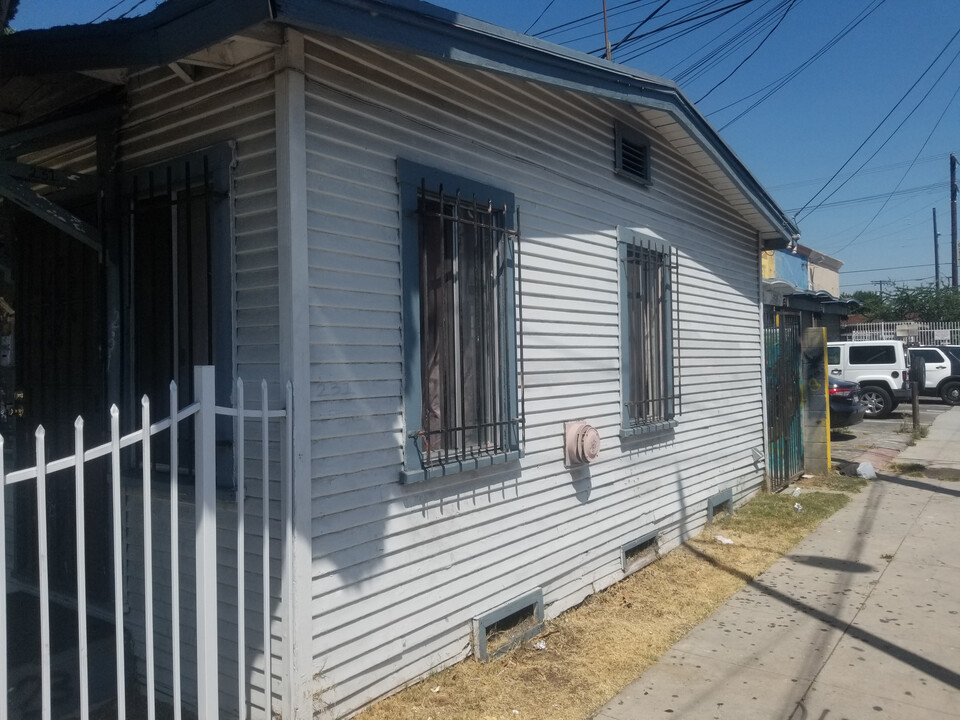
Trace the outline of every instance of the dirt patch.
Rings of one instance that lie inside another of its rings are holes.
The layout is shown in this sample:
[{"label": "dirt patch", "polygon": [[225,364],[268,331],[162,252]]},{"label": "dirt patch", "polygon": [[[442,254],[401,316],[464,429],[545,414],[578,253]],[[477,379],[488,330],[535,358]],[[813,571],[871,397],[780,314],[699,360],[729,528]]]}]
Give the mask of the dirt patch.
[{"label": "dirt patch", "polygon": [[[848,502],[847,494],[835,492],[802,492],[800,496],[764,494],[708,527],[698,537],[548,623],[543,634],[506,656],[483,665],[469,659],[381,702],[359,715],[360,720],[581,720],[593,714],[745,584],[762,572],[823,520]],[[733,540],[733,544],[719,544],[716,534]],[[542,640],[543,649],[535,649],[536,640]]]},{"label": "dirt patch", "polygon": [[924,477],[927,469],[926,465],[918,463],[891,463],[886,470],[889,472],[898,475],[913,477]]},{"label": "dirt patch", "polygon": [[868,481],[859,477],[854,477],[837,473],[832,473],[829,475],[801,479],[796,485],[803,490],[808,490],[812,489],[830,491],[852,493],[858,493],[868,485]]}]

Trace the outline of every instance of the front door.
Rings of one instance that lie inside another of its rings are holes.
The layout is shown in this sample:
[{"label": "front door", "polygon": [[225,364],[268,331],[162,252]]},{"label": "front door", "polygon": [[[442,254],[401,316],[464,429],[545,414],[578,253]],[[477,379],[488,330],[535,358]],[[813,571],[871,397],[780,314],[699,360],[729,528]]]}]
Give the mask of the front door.
[{"label": "front door", "polygon": [[[4,466],[7,471],[36,465],[36,428],[44,427],[47,461],[73,454],[76,417],[84,417],[86,447],[104,439],[105,421],[103,347],[103,272],[98,253],[33,215],[5,203],[0,213],[0,433],[4,440]],[[73,472],[60,472],[47,477],[47,512],[50,591],[58,595],[76,597],[76,514]],[[87,579],[90,602],[110,600],[110,535],[103,530],[110,527],[109,483],[105,479],[106,467],[89,466],[85,474]],[[36,483],[26,482],[10,491],[10,499],[16,509],[13,538],[13,579],[34,588],[38,579]],[[70,210],[96,220],[95,203],[77,203]]]}]

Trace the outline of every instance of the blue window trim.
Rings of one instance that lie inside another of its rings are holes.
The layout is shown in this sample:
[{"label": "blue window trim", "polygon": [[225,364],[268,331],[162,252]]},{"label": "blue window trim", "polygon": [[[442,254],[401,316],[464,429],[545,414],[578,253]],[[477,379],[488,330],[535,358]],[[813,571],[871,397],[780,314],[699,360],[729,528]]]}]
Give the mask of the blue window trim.
[{"label": "blue window trim", "polygon": [[[642,246],[664,254],[670,254],[673,248],[668,242],[648,229],[633,229],[620,226],[617,228],[620,319],[620,366],[621,388],[621,422],[620,437],[624,439],[667,432],[678,425],[676,418],[676,399],[671,400],[669,406],[669,419],[642,425],[635,425],[630,417],[627,400],[631,395],[630,373],[631,353],[628,344],[630,324],[626,269],[628,247],[632,245]],[[664,320],[663,334],[666,356],[670,359],[665,369],[668,375],[668,386],[675,389],[673,337],[673,290],[671,273],[667,273],[667,291],[663,316]]]},{"label": "blue window trim", "polygon": [[[417,215],[418,191],[423,183],[429,190],[436,190],[442,185],[445,191],[489,200],[497,207],[506,207],[505,230],[514,230],[515,199],[512,193],[441,170],[400,158],[397,162],[401,213],[400,221],[403,355],[403,396],[405,420],[404,437],[404,459],[400,477],[402,483],[409,484],[453,475],[467,471],[518,460],[522,457],[518,421],[509,425],[508,451],[501,454],[462,459],[438,465],[424,466],[416,438],[422,411],[419,245],[419,227]],[[504,334],[508,340],[502,359],[502,376],[506,383],[507,409],[511,420],[519,418],[516,333],[515,267],[512,242],[506,242],[509,255],[505,263],[505,281],[507,285],[505,315],[510,330]]]}]

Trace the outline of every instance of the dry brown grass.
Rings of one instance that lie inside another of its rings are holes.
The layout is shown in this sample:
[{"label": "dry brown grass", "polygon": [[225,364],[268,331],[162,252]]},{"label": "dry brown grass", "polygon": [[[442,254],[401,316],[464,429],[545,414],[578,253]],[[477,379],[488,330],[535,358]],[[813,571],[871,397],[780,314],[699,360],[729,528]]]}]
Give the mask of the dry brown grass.
[{"label": "dry brown grass", "polygon": [[851,477],[834,472],[828,475],[811,477],[802,480],[797,484],[804,490],[814,489],[835,491],[851,493],[858,493],[868,485],[868,481],[859,477]]},{"label": "dry brown grass", "polygon": [[[752,578],[761,573],[819,523],[849,501],[844,494],[812,492],[797,497],[761,495],[680,548],[551,621],[540,638],[547,644],[544,650],[535,650],[530,642],[507,656],[483,665],[469,659],[375,705],[360,716],[360,720],[583,720],[589,717]],[[714,537],[719,533],[735,541],[733,545],[719,544]],[[794,513],[793,504],[800,501],[804,511]]]}]

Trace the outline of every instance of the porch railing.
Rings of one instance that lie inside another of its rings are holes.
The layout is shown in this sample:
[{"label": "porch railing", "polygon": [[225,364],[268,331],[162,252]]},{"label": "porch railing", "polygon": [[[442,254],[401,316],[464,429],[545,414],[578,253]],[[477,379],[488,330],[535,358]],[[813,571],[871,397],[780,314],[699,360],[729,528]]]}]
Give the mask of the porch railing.
[{"label": "porch railing", "polygon": [[[37,585],[30,590],[39,598],[39,620],[34,637],[39,646],[39,708],[29,713],[44,720],[66,716],[52,705],[51,606],[60,600],[51,595],[47,493],[51,474],[72,472],[75,495],[76,633],[74,654],[80,694],[68,716],[86,720],[91,717],[89,621],[86,540],[91,529],[85,525],[85,495],[96,481],[108,482],[113,526],[99,531],[112,533],[112,562],[115,686],[116,718],[156,718],[159,694],[172,706],[172,717],[195,716],[200,718],[274,716],[274,704],[288,696],[281,683],[290,675],[272,663],[275,654],[290,661],[289,632],[276,633],[275,618],[289,617],[290,553],[280,552],[281,591],[271,591],[271,549],[289,543],[290,478],[292,439],[288,410],[292,405],[292,387],[288,382],[282,407],[272,409],[266,382],[261,382],[255,409],[246,407],[244,382],[237,380],[233,406],[216,405],[214,368],[195,368],[193,402],[180,410],[177,384],[170,383],[170,417],[154,422],[149,398],[143,397],[138,429],[122,435],[119,408],[110,408],[110,441],[92,448],[85,447],[83,418],[76,419],[73,455],[47,460],[48,439],[42,426],[35,431],[36,466],[5,473],[0,437],[0,538],[5,543],[0,556],[0,577],[5,581],[0,597],[0,718],[14,717],[24,711],[10,706],[8,615],[10,509],[6,504],[6,489],[36,487]],[[135,687],[146,697],[134,711],[128,708],[131,669],[128,665],[129,593],[133,590],[128,569],[142,563],[143,579],[136,591],[143,590],[142,646],[133,660],[143,667],[144,683]],[[233,418],[233,467],[235,499],[217,487],[217,416]],[[162,611],[172,633],[170,686],[158,691],[154,621]],[[185,707],[182,631],[196,622],[196,677],[196,706]],[[194,481],[195,546],[192,552],[180,542],[181,475]],[[227,530],[235,530],[237,575],[218,600],[218,572],[222,580],[222,543],[217,540]],[[155,531],[154,523],[164,514],[156,490],[165,475],[152,457],[160,442],[168,454],[169,536]],[[142,491],[142,535],[131,538],[129,494],[134,487]],[[224,646],[235,647],[236,681],[233,691],[220,687],[224,674],[221,661]],[[185,594],[180,578],[192,575],[195,591],[195,619],[180,616]],[[193,467],[183,472],[190,459],[180,457],[184,426],[193,430]],[[251,678],[263,671],[263,702],[251,708]],[[154,557],[169,552],[169,578],[157,578]],[[248,615],[261,613],[261,638],[247,637]],[[225,607],[235,612],[236,636],[223,640],[224,619],[232,626],[233,617],[223,618]],[[217,516],[224,505],[235,505],[236,528]],[[109,459],[109,473],[86,473],[91,462]],[[271,532],[271,501],[280,506],[279,521]],[[248,608],[248,596],[260,590],[261,608]],[[142,557],[130,557],[137,544],[142,543]],[[259,498],[260,516],[249,501]],[[159,598],[158,587],[169,595]],[[248,471],[257,481],[248,483]],[[259,588],[247,583],[251,576]]]}]

